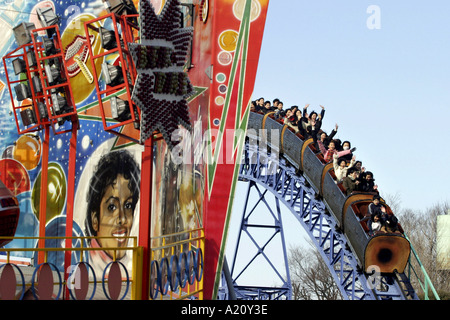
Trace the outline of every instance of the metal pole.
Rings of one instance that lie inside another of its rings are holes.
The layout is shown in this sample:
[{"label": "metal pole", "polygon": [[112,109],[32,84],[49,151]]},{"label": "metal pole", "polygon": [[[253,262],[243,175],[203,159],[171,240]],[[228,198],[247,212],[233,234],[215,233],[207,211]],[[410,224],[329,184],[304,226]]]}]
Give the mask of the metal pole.
[{"label": "metal pole", "polygon": [[151,249],[151,221],[152,199],[152,180],[153,158],[153,136],[145,141],[143,154],[142,155],[141,171],[140,210],[139,233],[139,244],[143,249],[142,283],[142,293],[141,300],[149,300],[150,269]]},{"label": "metal pole", "polygon": [[280,204],[279,198],[275,197],[276,205],[277,209],[278,221],[280,228],[281,239],[282,245],[286,276],[285,283],[287,287],[288,292],[287,296],[288,300],[292,300],[292,285],[290,275],[289,264],[288,259],[288,255],[286,247],[286,242],[283,225],[282,220]]},{"label": "metal pole", "polygon": [[[68,180],[66,216],[66,233],[65,248],[72,248],[72,242],[73,216],[74,200],[75,186],[76,164],[77,141],[78,121],[72,120],[72,133],[70,141],[69,152],[69,161]],[[65,251],[65,262],[64,264],[65,268],[64,275],[66,282],[65,299],[69,299],[69,293],[67,283],[68,278],[71,264],[71,251]]]},{"label": "metal pole", "polygon": [[[44,137],[42,145],[41,175],[40,196],[39,219],[39,235],[38,248],[45,248],[45,239],[42,238],[45,237],[46,214],[47,200],[48,178],[48,169],[49,147],[49,139],[50,129],[49,125],[44,125]],[[44,263],[45,259],[45,251],[38,251],[38,264]]]},{"label": "metal pole", "polygon": [[241,237],[242,231],[244,227],[245,217],[245,215],[247,211],[248,202],[251,189],[254,184],[251,180],[248,184],[244,207],[243,209],[241,221],[239,229],[238,238],[235,247],[232,266],[231,271],[231,275],[234,273],[235,265],[239,248]]},{"label": "metal pole", "polygon": [[234,287],[233,282],[229,268],[226,257],[225,256],[223,266],[223,270],[227,285],[228,289],[229,296],[229,300],[237,300],[235,291]]}]

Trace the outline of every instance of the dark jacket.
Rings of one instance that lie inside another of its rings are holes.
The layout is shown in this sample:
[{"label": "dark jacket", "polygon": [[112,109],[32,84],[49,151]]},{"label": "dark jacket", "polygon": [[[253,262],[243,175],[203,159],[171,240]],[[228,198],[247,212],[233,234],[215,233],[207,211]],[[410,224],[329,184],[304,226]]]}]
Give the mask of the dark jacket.
[{"label": "dark jacket", "polygon": [[345,188],[347,196],[351,194],[352,192],[357,190],[357,185],[356,183],[357,179],[353,180],[348,176],[346,177],[344,177],[342,183],[344,188]]},{"label": "dark jacket", "polygon": [[[369,180],[365,179],[365,175],[366,175],[371,172],[366,172],[359,176],[359,178],[360,182],[358,186],[358,191],[365,192],[377,192],[377,190],[374,190],[375,183],[373,178]],[[374,176],[371,173],[372,177]]]},{"label": "dark jacket", "polygon": [[323,142],[322,142],[325,148],[328,149],[328,144],[329,146],[330,141],[332,141],[337,132],[334,128],[331,133],[325,138]]}]

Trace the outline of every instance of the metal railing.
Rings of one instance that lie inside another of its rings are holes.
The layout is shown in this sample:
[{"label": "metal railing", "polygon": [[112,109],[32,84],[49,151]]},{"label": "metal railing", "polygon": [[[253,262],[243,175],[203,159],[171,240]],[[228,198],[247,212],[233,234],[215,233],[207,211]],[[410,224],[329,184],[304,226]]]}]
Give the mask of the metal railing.
[{"label": "metal railing", "polygon": [[[436,300],[440,300],[439,296],[428,274],[412,244],[411,245],[411,254],[407,268],[405,271],[407,275],[411,282],[413,279],[410,277],[413,275],[415,276],[414,281],[415,279],[421,288],[424,293],[424,300],[430,300],[429,293],[430,289]],[[413,264],[418,264],[418,270],[414,268]],[[406,239],[411,243],[410,239],[405,235]]]},{"label": "metal railing", "polygon": [[[51,283],[47,283],[47,287],[53,287],[50,299],[85,300],[142,300],[142,282],[143,248],[137,245],[137,237],[127,237],[129,245],[125,247],[103,247],[86,245],[93,240],[116,239],[112,237],[0,237],[0,239],[16,240],[29,240],[38,242],[51,240],[60,243],[67,241],[75,241],[80,246],[74,247],[57,247],[21,248],[1,248],[0,252],[4,252],[4,263],[0,263],[0,284],[3,293],[11,290],[6,296],[10,299],[20,300],[29,298],[38,300],[42,298],[39,294],[39,286],[42,290],[44,281],[39,281],[39,277],[42,270],[49,269],[53,275]],[[203,299],[203,256],[205,239],[203,228],[194,230],[156,237],[151,239],[154,245],[151,249],[150,280],[150,299]],[[94,269],[91,259],[93,254],[101,254],[108,260],[103,262],[103,270]],[[49,257],[52,253],[61,254],[60,260],[65,260],[66,252],[70,253],[69,263],[55,265],[55,256]],[[15,261],[15,256],[24,256],[31,252],[38,260],[29,259],[29,264]],[[1,279],[4,272],[9,273],[7,277],[17,279],[12,287]],[[120,252],[125,252],[129,257],[131,267],[123,265],[123,257],[118,258]],[[121,282],[120,289],[111,289],[109,284]],[[88,277],[82,277],[80,269],[84,269]],[[113,281],[111,273],[121,278]],[[73,254],[79,255],[78,259],[74,258]],[[80,299],[79,291],[84,291]],[[0,296],[2,300],[6,298]]]},{"label": "metal railing", "polygon": [[[5,264],[0,265],[0,279],[6,270],[6,266],[10,265],[21,283],[16,283],[15,294],[10,293],[8,296],[19,300],[29,298],[38,300],[42,298],[39,293],[43,288],[44,282],[50,287],[53,286],[50,299],[77,299],[77,291],[83,286],[89,293],[88,300],[122,300],[129,299],[133,300],[139,297],[139,278],[136,272],[142,264],[142,247],[137,246],[137,237],[127,237],[132,245],[125,247],[90,247],[85,244],[94,239],[117,239],[113,237],[13,237],[8,239],[16,239],[42,241],[53,240],[60,242],[68,240],[75,240],[82,245],[78,247],[65,248],[61,247],[29,248],[1,248],[0,251],[6,253]],[[104,252],[106,251],[114,253],[104,265],[104,270],[94,270],[90,261],[90,254],[97,252]],[[12,262],[15,253],[22,256],[27,252],[36,253],[41,261],[33,261],[30,266],[19,266]],[[63,264],[62,271],[48,255],[52,253],[64,253],[68,252],[71,254],[70,265]],[[113,263],[119,268],[119,274],[115,273],[120,279],[115,279],[114,283],[121,282],[121,288],[115,297],[111,296],[111,289],[109,285],[113,282],[111,272]],[[127,267],[116,257],[119,251],[131,252],[131,266],[132,274],[128,273]],[[56,275],[57,280],[51,283],[39,280],[40,274],[45,268],[50,269],[53,274],[52,280]],[[81,282],[76,272],[81,263],[88,272],[88,276]],[[79,261],[73,261],[73,253],[79,254]],[[58,293],[54,293],[55,285],[58,289]],[[100,283],[103,290],[98,289]]]},{"label": "metal railing", "polygon": [[152,238],[150,281],[150,297],[153,299],[168,299],[172,300],[189,299],[203,299],[203,273],[204,261],[203,256],[205,240],[203,229],[194,229],[194,230],[159,236]]}]

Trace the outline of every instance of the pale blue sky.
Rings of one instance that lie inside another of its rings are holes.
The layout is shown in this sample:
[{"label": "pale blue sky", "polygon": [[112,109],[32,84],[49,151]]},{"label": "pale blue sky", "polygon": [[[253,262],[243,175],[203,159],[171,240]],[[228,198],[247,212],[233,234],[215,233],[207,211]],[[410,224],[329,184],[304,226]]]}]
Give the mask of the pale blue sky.
[{"label": "pale blue sky", "polygon": [[[450,177],[448,140],[450,136],[450,25],[448,17],[450,10],[450,1],[348,0],[270,0],[265,32],[254,93],[254,98],[264,97],[268,99],[281,98],[286,108],[295,105],[302,107],[307,103],[311,105],[309,110],[319,110],[319,104],[327,108],[322,128],[330,133],[336,122],[339,126],[337,138],[351,141],[353,146],[357,147],[355,154],[367,169],[372,171],[382,194],[400,195],[402,209],[411,208],[424,212],[435,204],[450,201],[448,181]],[[288,214],[283,216],[285,229],[288,246],[304,244],[307,237],[294,217]],[[231,265],[242,212],[242,198],[236,198],[227,249],[228,260]],[[261,261],[245,274],[252,284],[274,284],[276,277],[269,273],[270,268]],[[376,5],[380,10],[380,29],[369,30],[366,23],[371,16],[366,10],[372,5]],[[237,194],[245,194],[247,185],[239,182]],[[254,246],[248,243],[242,247],[248,250],[247,255],[253,254]],[[282,249],[274,243],[274,251]],[[281,256],[274,261],[281,262]]]},{"label": "pale blue sky", "polygon": [[[358,150],[354,153],[367,169],[372,171],[382,194],[399,194],[402,208],[425,210],[436,203],[450,200],[450,190],[448,186],[450,150],[447,146],[447,140],[450,136],[450,127],[447,123],[450,119],[450,24],[448,20],[450,1],[446,1],[320,0],[312,1],[270,0],[265,32],[254,93],[255,98],[262,96],[271,100],[277,97],[283,101],[285,106],[312,104],[308,110],[319,110],[319,104],[326,106],[326,113],[322,128],[329,133],[338,122],[339,128],[337,137],[343,141],[349,139]],[[380,11],[380,29],[369,29],[366,22],[373,15],[366,10],[372,5],[377,5]]]}]

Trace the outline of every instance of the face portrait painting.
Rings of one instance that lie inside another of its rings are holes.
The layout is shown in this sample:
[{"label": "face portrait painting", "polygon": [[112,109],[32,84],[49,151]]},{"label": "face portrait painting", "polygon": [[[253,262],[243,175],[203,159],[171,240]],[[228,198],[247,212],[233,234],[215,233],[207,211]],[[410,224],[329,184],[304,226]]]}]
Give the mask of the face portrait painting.
[{"label": "face portrait painting", "polygon": [[[122,259],[127,252],[119,249],[127,247],[127,245],[134,219],[136,205],[139,199],[140,177],[140,171],[138,166],[131,154],[124,150],[112,152],[102,156],[91,178],[87,196],[87,206],[85,223],[87,235],[97,237],[91,241],[91,246],[98,246],[104,248],[104,252],[111,258]],[[119,248],[117,250],[107,248]]]}]

